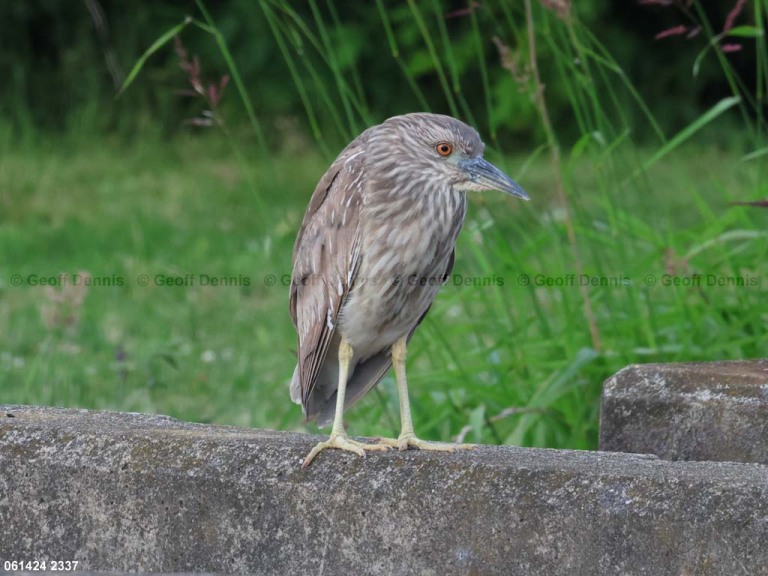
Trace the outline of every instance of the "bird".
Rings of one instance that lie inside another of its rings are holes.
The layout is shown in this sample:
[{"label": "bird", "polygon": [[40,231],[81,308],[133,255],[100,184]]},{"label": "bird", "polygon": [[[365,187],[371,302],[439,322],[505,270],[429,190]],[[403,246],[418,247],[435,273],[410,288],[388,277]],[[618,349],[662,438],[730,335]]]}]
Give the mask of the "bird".
[{"label": "bird", "polygon": [[[367,452],[394,448],[448,451],[472,446],[424,441],[415,436],[409,400],[405,365],[408,342],[427,313],[440,288],[449,279],[454,263],[456,243],[465,218],[468,192],[496,189],[526,201],[530,198],[520,185],[483,157],[484,145],[476,129],[450,116],[428,113],[410,113],[390,118],[365,130],[344,148],[315,187],[294,244],[289,304],[291,318],[298,335],[297,363],[290,385],[290,399],[301,405],[306,421],[316,420],[320,427],[333,423],[329,439],[318,443],[302,462],[306,468],[324,449],[335,448],[365,456]],[[401,425],[399,438],[382,438],[373,444],[351,439],[344,428],[343,413],[382,379],[393,365],[399,398]]]}]

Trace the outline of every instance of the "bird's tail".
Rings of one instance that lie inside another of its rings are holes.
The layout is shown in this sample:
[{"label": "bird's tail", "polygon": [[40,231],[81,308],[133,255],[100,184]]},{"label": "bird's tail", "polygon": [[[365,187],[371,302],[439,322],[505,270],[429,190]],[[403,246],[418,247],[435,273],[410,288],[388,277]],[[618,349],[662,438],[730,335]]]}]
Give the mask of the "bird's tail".
[{"label": "bird's tail", "polygon": [[293,402],[302,405],[301,385],[300,387],[298,363],[294,371],[292,379],[290,385],[290,397]]},{"label": "bird's tail", "polygon": [[[338,379],[338,364],[326,361],[319,374],[308,399],[307,406],[302,405],[302,394],[298,366],[295,368],[290,386],[290,397],[293,402],[302,406],[306,421],[317,420],[318,426],[324,427],[332,423],[335,414]],[[391,358],[388,349],[351,367],[351,374],[348,380],[345,398],[345,410],[354,404],[375,386],[382,378],[391,365]]]}]

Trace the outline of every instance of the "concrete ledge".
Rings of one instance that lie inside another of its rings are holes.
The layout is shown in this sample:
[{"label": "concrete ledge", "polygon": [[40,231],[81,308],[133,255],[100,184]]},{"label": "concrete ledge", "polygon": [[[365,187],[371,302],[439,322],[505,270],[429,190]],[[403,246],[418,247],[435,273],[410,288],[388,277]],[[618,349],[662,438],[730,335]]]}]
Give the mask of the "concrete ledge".
[{"label": "concrete ledge", "polygon": [[768,555],[768,467],[754,464],[671,462],[636,455],[492,447],[451,455],[418,452],[373,454],[364,459],[334,451],[324,452],[309,469],[300,469],[300,461],[317,438],[303,435],[182,423],[165,417],[0,405],[0,560],[80,560],[80,570],[246,572],[256,574],[383,574],[506,574],[588,575],[601,574],[767,574]]},{"label": "concrete ledge", "polygon": [[624,369],[605,382],[601,409],[600,450],[654,454],[665,459],[755,462],[768,464],[768,360],[749,361],[633,365]]}]

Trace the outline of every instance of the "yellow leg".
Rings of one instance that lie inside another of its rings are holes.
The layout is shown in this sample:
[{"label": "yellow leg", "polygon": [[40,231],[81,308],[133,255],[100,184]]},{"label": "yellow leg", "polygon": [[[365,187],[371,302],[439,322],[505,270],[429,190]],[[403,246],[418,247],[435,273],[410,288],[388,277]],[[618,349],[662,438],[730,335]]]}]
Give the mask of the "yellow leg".
[{"label": "yellow leg", "polygon": [[390,446],[382,445],[369,445],[354,440],[348,437],[343,424],[343,417],[346,387],[350,364],[353,357],[353,349],[347,341],[342,340],[339,349],[339,378],[337,390],[337,398],[333,426],[328,440],[318,443],[304,460],[303,467],[309,466],[315,457],[323,450],[327,448],[334,448],[353,452],[361,456],[365,456],[365,450],[387,450]]},{"label": "yellow leg", "polygon": [[411,415],[406,376],[405,364],[407,352],[407,337],[402,337],[393,344],[391,353],[398,389],[401,418],[401,433],[397,440],[386,438],[378,439],[379,444],[395,447],[402,451],[406,450],[411,447],[423,450],[442,451],[452,452],[458,449],[471,449],[475,446],[468,444],[455,444],[423,441],[415,436]]}]

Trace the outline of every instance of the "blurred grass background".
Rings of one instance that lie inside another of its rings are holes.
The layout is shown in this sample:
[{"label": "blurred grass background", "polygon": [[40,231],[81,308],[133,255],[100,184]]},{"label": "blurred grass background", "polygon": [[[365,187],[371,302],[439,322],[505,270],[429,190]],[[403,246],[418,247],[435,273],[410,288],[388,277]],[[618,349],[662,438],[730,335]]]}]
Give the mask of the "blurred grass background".
[{"label": "blurred grass background", "polygon": [[[456,115],[475,125],[489,144],[487,156],[522,183],[533,199],[526,204],[493,193],[473,194],[452,277],[411,344],[409,370],[416,429],[423,438],[594,449],[601,381],[629,363],[755,358],[768,355],[768,209],[732,204],[768,198],[765,100],[768,70],[763,30],[768,1],[681,5],[538,2],[496,4],[428,1],[358,3],[270,1],[136,2],[128,15],[120,2],[60,1],[37,6],[9,2],[0,7],[1,63],[7,80],[0,102],[0,401],[164,413],[192,421],[302,430],[301,411],[287,399],[296,341],[287,310],[292,242],[315,184],[342,145],[365,127],[394,114],[423,109]],[[390,376],[346,416],[352,434],[391,435],[398,430],[397,392]],[[76,274],[107,283],[111,286],[73,286]],[[70,281],[51,288],[40,283],[64,273]],[[204,285],[207,278],[229,279],[230,286]],[[654,35],[675,29],[679,33],[655,40]]]}]

